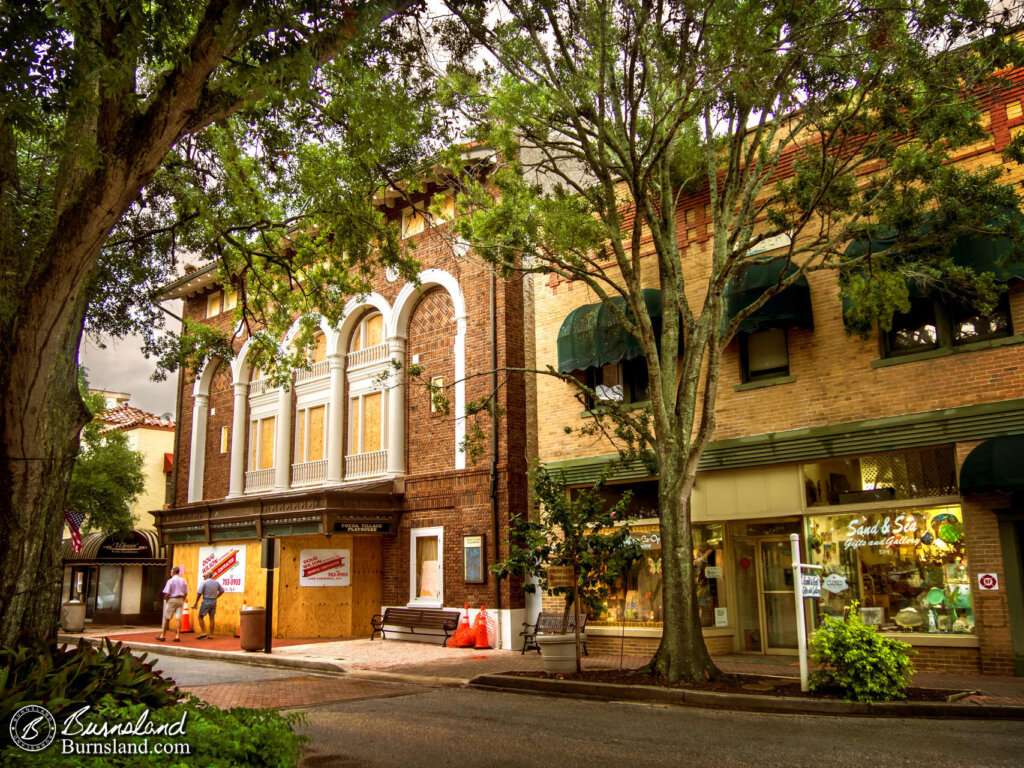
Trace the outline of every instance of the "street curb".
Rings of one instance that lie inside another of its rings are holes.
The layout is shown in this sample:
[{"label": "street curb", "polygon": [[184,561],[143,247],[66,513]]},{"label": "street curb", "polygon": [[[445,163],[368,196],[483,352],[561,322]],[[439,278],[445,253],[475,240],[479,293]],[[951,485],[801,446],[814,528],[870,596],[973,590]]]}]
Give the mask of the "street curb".
[{"label": "street curb", "polygon": [[1024,706],[1008,705],[972,705],[936,702],[892,702],[870,703],[823,699],[819,700],[790,697],[774,697],[665,688],[507,675],[481,675],[471,680],[466,687],[484,690],[593,699],[605,701],[635,701],[765,713],[868,717],[892,717],[1024,720]]},{"label": "street curb", "polygon": [[[341,664],[329,660],[300,659],[288,657],[278,657],[209,649],[200,649],[177,647],[172,644],[158,644],[129,641],[117,641],[122,645],[131,649],[145,651],[152,654],[239,663],[255,666],[302,670],[337,676],[348,674],[349,670]],[[94,645],[99,645],[103,638],[93,638],[74,635],[58,634],[58,642],[77,644],[80,639]]]},{"label": "street curb", "polygon": [[454,688],[465,687],[470,683],[469,679],[442,677],[437,677],[400,673],[381,672],[370,670],[352,670],[347,673],[346,677],[380,682],[401,683],[436,688]]}]

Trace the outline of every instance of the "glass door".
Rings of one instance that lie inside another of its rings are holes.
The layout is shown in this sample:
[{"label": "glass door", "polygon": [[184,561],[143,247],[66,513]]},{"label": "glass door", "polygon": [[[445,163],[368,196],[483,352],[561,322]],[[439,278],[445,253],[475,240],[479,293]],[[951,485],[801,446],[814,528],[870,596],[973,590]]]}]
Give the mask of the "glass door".
[{"label": "glass door", "polygon": [[762,598],[765,653],[791,653],[798,648],[791,546],[788,539],[765,538],[759,540],[758,552],[760,561],[761,593]]},{"label": "glass door", "polygon": [[791,549],[788,537],[764,537],[735,538],[734,549],[740,651],[768,654],[792,654],[797,648],[797,642]]}]

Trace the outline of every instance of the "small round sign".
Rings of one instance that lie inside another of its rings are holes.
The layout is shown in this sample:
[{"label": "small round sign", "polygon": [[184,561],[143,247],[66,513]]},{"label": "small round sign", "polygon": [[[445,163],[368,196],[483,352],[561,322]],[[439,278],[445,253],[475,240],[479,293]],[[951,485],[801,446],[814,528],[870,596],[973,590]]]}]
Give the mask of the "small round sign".
[{"label": "small round sign", "polygon": [[53,715],[44,707],[37,705],[26,705],[14,712],[9,723],[9,734],[13,743],[24,751],[33,752],[38,752],[43,750],[53,742],[57,734],[57,724]]}]

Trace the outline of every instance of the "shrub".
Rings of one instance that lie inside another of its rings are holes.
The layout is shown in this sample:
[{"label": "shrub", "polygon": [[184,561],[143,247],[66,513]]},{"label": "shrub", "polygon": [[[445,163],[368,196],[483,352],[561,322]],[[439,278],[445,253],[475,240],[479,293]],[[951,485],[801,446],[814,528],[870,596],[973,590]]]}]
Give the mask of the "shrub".
[{"label": "shrub", "polygon": [[180,696],[173,680],[153,670],[153,664],[145,662],[146,654],[135,656],[125,646],[105,640],[98,649],[83,641],[76,647],[59,645],[54,640],[41,646],[22,645],[0,648],[0,725],[5,727],[12,711],[29,704],[43,705],[57,717],[69,708],[95,702],[108,695],[116,704],[143,704],[156,707],[174,703]]},{"label": "shrub", "polygon": [[[294,733],[293,726],[302,720],[302,715],[297,713],[283,715],[275,710],[236,708],[221,710],[190,695],[178,703],[157,708],[148,708],[143,704],[120,705],[110,696],[104,698],[78,722],[85,724],[120,723],[135,722],[147,712],[149,721],[155,725],[179,723],[185,714],[184,734],[180,737],[149,737],[117,736],[121,745],[149,743],[148,750],[134,754],[63,755],[59,740],[39,753],[27,753],[11,745],[0,751],[0,765],[19,765],[27,768],[76,767],[103,768],[123,766],[160,766],[164,768],[220,768],[224,766],[245,766],[253,768],[293,768],[301,757],[301,746],[308,738]],[[189,754],[173,754],[153,748],[158,743],[188,744]],[[79,745],[95,741],[99,747],[111,739],[74,739]]]},{"label": "shrub", "polygon": [[904,697],[909,675],[913,670],[910,654],[915,653],[909,644],[882,636],[875,628],[863,622],[858,609],[858,603],[852,602],[845,621],[826,616],[811,642],[811,661],[822,667],[811,674],[810,681],[811,690],[834,690],[850,701],[885,701]]}]

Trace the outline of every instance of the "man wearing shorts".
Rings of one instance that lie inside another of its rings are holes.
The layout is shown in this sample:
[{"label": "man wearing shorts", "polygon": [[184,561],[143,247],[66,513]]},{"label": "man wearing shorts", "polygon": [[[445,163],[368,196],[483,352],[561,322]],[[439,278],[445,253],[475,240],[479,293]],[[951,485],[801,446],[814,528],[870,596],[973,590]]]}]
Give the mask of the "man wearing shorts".
[{"label": "man wearing shorts", "polygon": [[[202,598],[202,605],[199,612],[199,623],[202,634],[198,635],[197,639],[213,638],[214,632],[216,608],[218,599],[224,592],[222,585],[212,577],[212,572],[207,571],[204,575],[204,580],[198,587],[196,601],[193,608],[197,606]],[[205,623],[205,618],[208,614],[210,625],[209,633],[207,634]]]},{"label": "man wearing shorts", "polygon": [[186,581],[179,575],[180,567],[174,566],[171,571],[171,577],[166,583],[162,591],[165,597],[163,619],[161,634],[155,638],[159,641],[164,641],[169,623],[172,619],[177,619],[175,643],[180,641],[181,617],[184,603],[188,590]]}]

